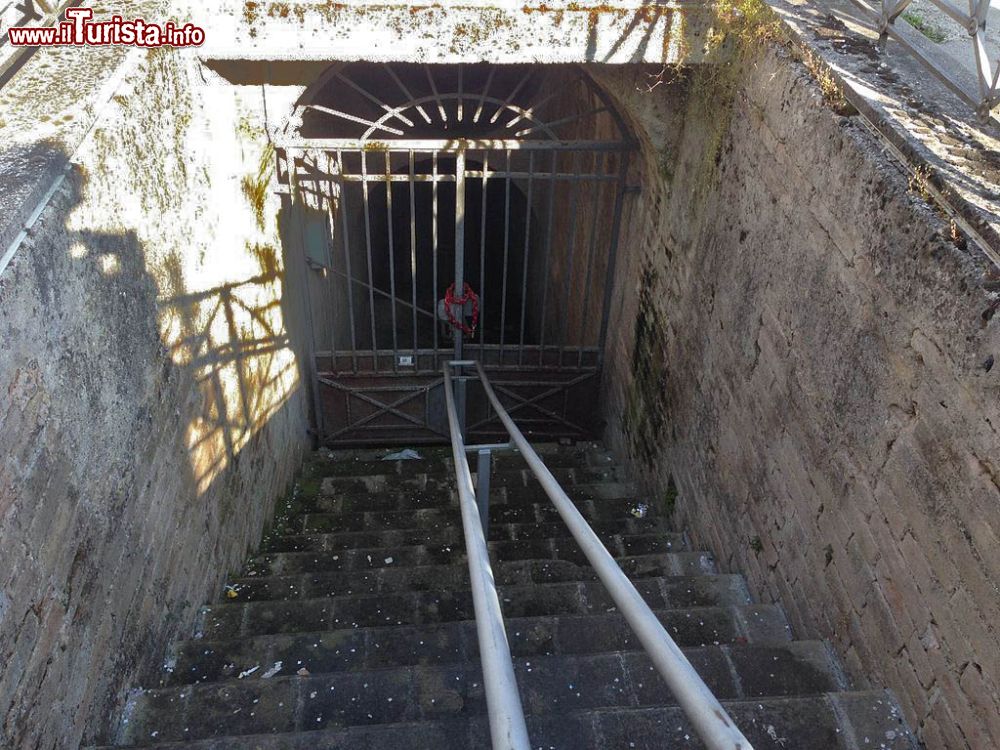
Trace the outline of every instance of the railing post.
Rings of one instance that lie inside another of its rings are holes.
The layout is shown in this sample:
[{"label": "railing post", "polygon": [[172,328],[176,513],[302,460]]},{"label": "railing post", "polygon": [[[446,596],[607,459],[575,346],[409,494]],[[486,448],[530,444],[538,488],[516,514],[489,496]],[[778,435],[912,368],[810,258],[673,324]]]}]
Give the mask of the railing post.
[{"label": "railing post", "polygon": [[484,537],[489,540],[489,500],[492,457],[491,449],[480,449],[478,453],[477,476],[477,499]]}]

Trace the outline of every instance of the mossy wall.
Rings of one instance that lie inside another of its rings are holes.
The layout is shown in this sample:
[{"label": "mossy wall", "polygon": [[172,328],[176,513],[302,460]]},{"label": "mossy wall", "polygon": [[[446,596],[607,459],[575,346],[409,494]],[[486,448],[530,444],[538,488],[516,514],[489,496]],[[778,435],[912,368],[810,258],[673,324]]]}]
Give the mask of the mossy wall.
[{"label": "mossy wall", "polygon": [[627,113],[643,145],[632,180],[642,191],[628,196],[604,387],[606,440],[633,466],[651,500],[674,506],[673,520],[731,571],[746,573],[759,598],[783,604],[798,636],[828,638],[835,644],[857,685],[889,686],[899,695],[908,719],[929,748],[986,748],[1000,745],[1000,641],[992,624],[1000,617],[999,572],[1000,498],[993,457],[1000,453],[998,375],[992,364],[1000,345],[983,260],[958,241],[933,207],[927,205],[844,105],[832,80],[800,63],[795,50],[754,43],[750,55],[738,50],[739,69],[706,71],[604,69],[598,77]]}]

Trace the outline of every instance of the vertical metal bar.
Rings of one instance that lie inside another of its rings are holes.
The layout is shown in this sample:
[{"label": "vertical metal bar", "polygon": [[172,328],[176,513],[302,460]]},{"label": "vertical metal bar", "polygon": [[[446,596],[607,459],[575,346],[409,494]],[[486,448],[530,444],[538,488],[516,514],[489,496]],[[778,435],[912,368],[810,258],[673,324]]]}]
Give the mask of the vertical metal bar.
[{"label": "vertical metal bar", "polygon": [[618,156],[620,163],[618,190],[616,195],[613,220],[611,230],[611,237],[605,283],[605,291],[602,312],[602,318],[598,346],[598,364],[603,364],[605,353],[605,347],[614,282],[614,278],[621,225],[622,211],[630,157],[630,152],[620,152]]},{"label": "vertical metal bar", "polygon": [[[590,242],[588,254],[586,276],[582,292],[583,296],[578,367],[582,367],[584,346],[586,335],[586,326],[590,311],[589,294],[595,255],[598,230],[598,217],[600,213],[600,200],[604,186],[603,178],[594,181],[594,200],[590,233]],[[595,151],[593,173],[602,177],[607,167],[605,154]],[[600,160],[600,171],[598,171],[598,160]]]},{"label": "vertical metal bar", "polygon": [[487,193],[488,183],[489,159],[489,150],[484,152],[482,185],[481,206],[480,269],[479,291],[480,301],[480,313],[479,326],[481,347],[485,346],[486,286],[485,270],[486,250]]},{"label": "vertical metal bar", "polygon": [[971,38],[973,49],[980,95],[980,106],[988,112],[992,105],[991,97],[994,89],[996,80],[984,41],[985,34],[978,26],[976,32]]},{"label": "vertical metal bar", "polygon": [[[385,64],[383,67],[410,102],[417,100],[398,76],[391,65]],[[432,120],[421,105],[418,104],[414,106],[428,124],[432,124]]]},{"label": "vertical metal bar", "polygon": [[[523,112],[519,113],[511,120],[505,124],[505,128],[509,129],[515,126],[527,117],[531,117],[537,115],[546,104],[560,96],[565,95],[565,88],[560,88],[542,99],[532,103],[528,106],[524,107]],[[529,119],[529,123],[533,121]]]},{"label": "vertical metal bar", "polygon": [[386,202],[389,261],[390,293],[393,357],[392,368],[394,372],[398,371],[398,345],[397,318],[396,309],[397,305],[395,275],[395,259],[393,221],[391,167],[390,152],[385,150],[385,174]]},{"label": "vertical metal bar", "polygon": [[493,418],[493,412],[491,406],[487,398],[486,405],[486,411],[485,418],[482,423],[484,425],[488,425],[489,421]]},{"label": "vertical metal bar", "polygon": [[[330,152],[325,152],[327,177],[325,181],[327,194],[325,196],[328,205],[326,229],[327,249],[325,259],[329,261],[330,268],[324,268],[323,273],[327,283],[327,303],[330,314],[330,346],[332,370],[339,371],[338,348],[336,298],[334,280],[334,274],[332,270],[333,253],[332,240],[334,235],[335,221],[333,198],[334,193],[332,159]],[[322,199],[319,207],[322,209]]]},{"label": "vertical metal bar", "polygon": [[491,124],[495,123],[502,113],[513,101],[521,89],[534,74],[534,69],[529,67],[528,71],[510,93],[506,97],[504,101],[490,119]]},{"label": "vertical metal bar", "polygon": [[578,205],[579,193],[581,180],[578,176],[581,171],[580,152],[574,150],[571,171],[573,176],[571,190],[569,212],[567,217],[570,227],[568,231],[567,249],[566,253],[568,257],[564,287],[564,297],[562,309],[562,322],[558,352],[557,369],[561,369],[563,362],[563,356],[567,346],[568,331],[569,327],[568,320],[572,310],[571,299],[574,288],[573,277],[575,241],[577,230],[576,214]]},{"label": "vertical metal bar", "polygon": [[384,101],[369,92],[351,79],[341,73],[336,73],[335,77],[357,92],[363,97],[388,114],[391,118],[395,118],[410,128],[414,126],[413,122],[398,111],[391,107]]},{"label": "vertical metal bar", "polygon": [[490,484],[492,463],[491,458],[492,453],[490,449],[482,449],[478,451],[477,476],[477,498],[484,537],[489,540],[489,502]]},{"label": "vertical metal bar", "polygon": [[438,106],[439,113],[442,119],[442,122],[447,123],[448,120],[446,111],[432,74],[430,66],[424,65],[426,76],[434,97]]},{"label": "vertical metal bar", "polygon": [[[455,271],[455,295],[463,296],[464,280],[465,200],[466,151],[463,144],[456,153],[455,181],[456,187],[455,210],[455,257],[454,261]],[[463,437],[465,436],[467,395],[466,381],[462,379],[457,382],[457,403],[459,422]],[[457,326],[453,332],[454,360],[463,359],[463,331]],[[464,304],[456,311],[452,311],[458,321],[464,321]]]},{"label": "vertical metal bar", "polygon": [[524,355],[524,345],[528,276],[530,249],[530,234],[532,211],[534,164],[534,154],[532,150],[529,154],[529,162],[527,182],[527,202],[524,241],[523,266],[521,294],[520,328],[518,362],[519,366],[523,365]]},{"label": "vertical metal bar", "polygon": [[502,365],[504,358],[507,299],[508,266],[510,231],[511,161],[511,149],[506,149],[506,158],[505,197],[504,229],[504,247],[501,300],[501,314],[499,348],[499,364]]},{"label": "vertical metal bar", "polygon": [[438,306],[439,299],[438,278],[438,151],[433,151],[432,156],[432,261],[433,278],[432,282],[433,294],[432,311],[434,315],[433,325],[434,363],[435,371],[439,366],[439,337]]},{"label": "vertical metal bar", "polygon": [[414,150],[409,150],[408,155],[409,179],[410,238],[410,249],[411,293],[413,336],[413,347],[414,363],[417,364],[418,336],[417,291],[417,277],[415,205],[415,163]]},{"label": "vertical metal bar", "polygon": [[544,365],[547,297],[547,292],[549,284],[548,277],[549,268],[552,252],[552,239],[554,212],[555,206],[554,202],[556,187],[555,175],[558,167],[558,152],[552,151],[551,172],[549,179],[548,211],[545,246],[545,258],[543,264],[541,314],[540,321],[541,325],[539,347],[539,365]]},{"label": "vertical metal bar", "polygon": [[[980,103],[984,103],[987,99],[988,93],[989,80],[984,73],[984,62],[988,66],[990,61],[985,57],[986,53],[985,47],[982,44],[981,36],[978,31],[972,35],[971,34],[970,39],[973,50],[973,60],[975,64],[977,85]],[[970,1],[970,15],[972,10],[972,2]]]},{"label": "vertical metal bar", "polygon": [[370,322],[373,364],[373,370],[378,372],[378,343],[376,335],[376,318],[374,298],[374,289],[372,269],[373,262],[371,236],[370,205],[366,163],[367,151],[361,151],[362,183],[362,188],[364,211],[367,261],[367,273],[370,315]]},{"label": "vertical metal bar", "polygon": [[464,115],[463,83],[463,77],[464,71],[463,66],[459,63],[458,68],[457,104],[457,121],[462,122]]},{"label": "vertical metal bar", "polygon": [[345,423],[348,426],[353,426],[355,421],[352,407],[352,403],[353,399],[348,396],[344,400],[346,416]]},{"label": "vertical metal bar", "polygon": [[489,93],[497,68],[497,66],[490,66],[490,68],[488,76],[479,98],[478,105],[473,117],[473,123],[478,123],[483,110],[485,100]]},{"label": "vertical metal bar", "polygon": [[350,339],[351,343],[353,372],[357,373],[358,369],[356,334],[353,291],[354,279],[352,274],[349,243],[349,222],[347,206],[347,183],[344,177],[343,152],[338,149],[337,154],[339,185],[340,199],[338,209],[342,217],[343,239],[343,245],[345,261],[345,270],[347,277],[347,291],[349,311]]},{"label": "vertical metal bar", "polygon": [[297,223],[299,227],[299,261],[301,268],[301,282],[303,286],[303,295],[306,314],[306,321],[309,332],[309,368],[315,425],[319,442],[325,438],[325,431],[320,398],[321,398],[315,352],[315,328],[309,284],[308,269],[305,241],[302,220],[302,211],[304,207],[302,196],[293,180],[292,189],[290,199],[294,204],[296,196],[299,198],[299,219]]}]

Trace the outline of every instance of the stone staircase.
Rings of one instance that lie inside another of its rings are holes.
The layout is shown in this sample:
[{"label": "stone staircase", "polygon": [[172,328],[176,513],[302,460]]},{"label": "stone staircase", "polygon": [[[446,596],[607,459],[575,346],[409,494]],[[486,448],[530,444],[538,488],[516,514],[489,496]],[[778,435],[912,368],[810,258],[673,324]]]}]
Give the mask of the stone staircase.
[{"label": "stone staircase", "polygon": [[[385,451],[319,452],[309,459],[293,499],[282,507],[275,528],[216,605],[204,608],[195,638],[175,644],[159,687],[135,693],[110,746],[228,750],[320,750],[380,748],[487,748],[490,743],[454,474],[447,450],[430,449],[422,460],[378,461]],[[889,693],[853,690],[826,643],[794,640],[780,607],[753,603],[741,576],[719,573],[709,553],[690,550],[684,536],[642,503],[608,455],[595,445],[543,446],[538,451],[686,654],[756,748],[861,750],[916,747]],[[702,745],[518,454],[495,457],[489,536],[491,555],[533,747],[542,748],[698,748]]]}]

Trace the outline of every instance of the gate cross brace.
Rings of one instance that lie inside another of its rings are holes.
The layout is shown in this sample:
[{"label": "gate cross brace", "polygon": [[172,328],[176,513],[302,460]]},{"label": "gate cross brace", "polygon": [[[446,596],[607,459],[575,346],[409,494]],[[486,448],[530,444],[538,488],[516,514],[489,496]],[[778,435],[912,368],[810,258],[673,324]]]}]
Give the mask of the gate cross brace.
[{"label": "gate cross brace", "polygon": [[376,407],[377,411],[347,426],[328,436],[327,438],[332,439],[375,420],[380,416],[388,413],[412,423],[419,427],[438,432],[421,420],[396,408],[421,396],[425,396],[433,388],[443,385],[443,379],[432,382],[415,390],[407,390],[403,396],[391,403],[385,403],[373,398],[358,390],[353,390],[327,378],[319,377],[320,382],[331,387],[344,392],[350,397],[356,398]]},{"label": "gate cross brace", "polygon": [[[528,398],[522,396],[506,387],[504,383],[494,382],[493,385],[496,391],[517,400],[519,403],[508,408],[508,413],[512,414],[520,409],[531,408],[571,429],[581,433],[586,432],[583,428],[555,412],[545,408],[536,403],[571,387],[594,377],[595,373],[586,373],[564,383],[555,384],[549,390]],[[469,431],[476,429],[494,421],[495,417],[489,417],[469,427]]]}]

